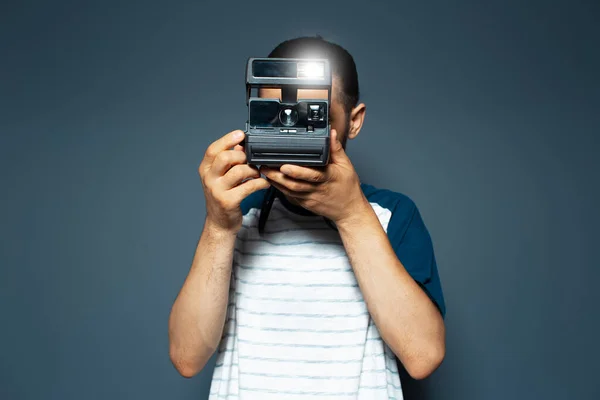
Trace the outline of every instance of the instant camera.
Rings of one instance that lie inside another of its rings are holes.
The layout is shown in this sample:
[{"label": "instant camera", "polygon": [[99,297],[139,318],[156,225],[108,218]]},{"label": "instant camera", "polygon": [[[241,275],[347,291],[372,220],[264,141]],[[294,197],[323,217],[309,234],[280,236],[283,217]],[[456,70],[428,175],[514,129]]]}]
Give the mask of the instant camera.
[{"label": "instant camera", "polygon": [[[306,166],[324,166],[329,162],[330,142],[329,107],[331,98],[332,77],[328,59],[260,58],[250,58],[247,63],[246,76],[246,101],[248,108],[248,119],[246,123],[246,137],[244,143],[248,164],[257,165],[280,166],[284,164],[290,164]],[[327,99],[298,99],[298,89],[326,89],[328,94]],[[258,97],[261,88],[281,88],[281,99]]]}]

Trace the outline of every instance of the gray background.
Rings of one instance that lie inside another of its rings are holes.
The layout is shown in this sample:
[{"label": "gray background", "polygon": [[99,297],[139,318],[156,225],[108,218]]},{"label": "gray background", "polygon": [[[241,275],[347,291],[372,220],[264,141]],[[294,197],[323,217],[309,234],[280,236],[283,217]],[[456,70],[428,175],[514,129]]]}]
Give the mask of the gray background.
[{"label": "gray background", "polygon": [[53,2],[19,1],[0,5],[0,172],[1,176],[0,271],[0,399],[206,399],[211,367],[192,380],[180,378],[168,360],[167,316],[187,272],[204,219],[204,203],[197,167],[208,144],[226,132],[243,127],[245,114],[243,70],[247,56],[265,55],[281,40],[305,34],[320,34],[347,47],[356,58],[368,113],[363,132],[348,148],[362,180],[408,194],[418,205],[433,237],[447,303],[447,357],[442,367],[425,382],[405,381],[408,399],[600,399],[597,292],[600,269],[596,258],[599,218],[598,160],[600,121],[599,2],[565,1],[297,2],[227,2],[202,6],[200,2],[120,1],[85,2],[61,0]]}]

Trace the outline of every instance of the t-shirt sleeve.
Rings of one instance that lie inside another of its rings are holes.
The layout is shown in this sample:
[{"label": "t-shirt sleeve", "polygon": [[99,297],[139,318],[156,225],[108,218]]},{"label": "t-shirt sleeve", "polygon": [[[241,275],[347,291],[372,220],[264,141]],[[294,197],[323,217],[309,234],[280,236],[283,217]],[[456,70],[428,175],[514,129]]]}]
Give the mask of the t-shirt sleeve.
[{"label": "t-shirt sleeve", "polygon": [[396,255],[407,271],[422,288],[437,307],[444,318],[446,313],[446,308],[432,242],[431,238],[417,207],[412,203],[407,212],[401,212],[399,206],[393,211],[387,230],[389,239]]}]

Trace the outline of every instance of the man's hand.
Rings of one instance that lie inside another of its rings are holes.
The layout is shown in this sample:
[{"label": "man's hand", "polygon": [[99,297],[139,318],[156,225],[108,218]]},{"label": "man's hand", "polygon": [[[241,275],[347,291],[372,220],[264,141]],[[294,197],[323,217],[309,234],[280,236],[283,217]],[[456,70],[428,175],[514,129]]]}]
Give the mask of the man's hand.
[{"label": "man's hand", "polygon": [[262,166],[261,171],[272,185],[279,190],[290,199],[309,211],[327,218],[338,224],[348,219],[356,212],[356,208],[361,208],[368,204],[361,189],[359,177],[338,139],[336,130],[331,131],[331,149],[329,165],[322,168],[312,168],[293,165],[282,165],[279,170]]},{"label": "man's hand", "polygon": [[209,146],[199,167],[199,171],[206,200],[206,212],[207,224],[224,232],[236,234],[242,226],[242,215],[240,207],[242,200],[252,193],[270,186],[266,180],[262,178],[256,168],[246,164],[246,155],[243,148],[240,144],[244,138],[244,132],[237,130],[231,132],[214,142]]}]

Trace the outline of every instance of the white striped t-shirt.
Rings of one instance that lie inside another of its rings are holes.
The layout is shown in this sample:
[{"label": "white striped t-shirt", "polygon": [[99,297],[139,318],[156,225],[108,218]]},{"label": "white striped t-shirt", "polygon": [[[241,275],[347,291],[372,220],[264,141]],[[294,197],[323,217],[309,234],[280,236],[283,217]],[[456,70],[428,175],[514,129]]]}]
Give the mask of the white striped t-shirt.
[{"label": "white striped t-shirt", "polygon": [[[292,206],[275,199],[263,234],[258,233],[258,219],[264,191],[251,196],[243,202],[243,226],[236,241],[227,317],[222,340],[219,347],[210,392],[210,399],[303,399],[403,399],[396,357],[382,339],[369,314],[339,235],[322,217],[297,214]],[[443,311],[444,305],[430,239],[414,203],[403,195],[362,184],[362,187],[397,253],[405,266]],[[423,253],[415,258],[414,249],[420,249]]]}]

